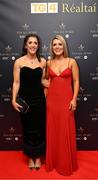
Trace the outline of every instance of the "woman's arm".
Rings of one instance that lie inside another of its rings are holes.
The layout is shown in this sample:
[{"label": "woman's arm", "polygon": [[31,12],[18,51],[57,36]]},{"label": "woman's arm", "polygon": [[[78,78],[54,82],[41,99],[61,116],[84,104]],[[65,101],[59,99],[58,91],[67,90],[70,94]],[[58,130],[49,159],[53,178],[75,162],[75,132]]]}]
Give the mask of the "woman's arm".
[{"label": "woman's arm", "polygon": [[18,61],[17,59],[14,65],[13,72],[13,81],[12,94],[12,104],[15,109],[15,110],[19,111],[19,107],[20,109],[21,107],[17,102],[16,104],[16,100],[18,93],[20,85],[20,66]]},{"label": "woman's arm", "polygon": [[50,84],[50,81],[48,73],[48,62],[46,62],[43,70],[42,83],[44,87],[45,98],[47,96],[48,88]]},{"label": "woman's arm", "polygon": [[69,108],[73,110],[75,110],[77,105],[77,98],[79,90],[79,69],[77,64],[75,60],[73,58],[72,63],[72,71],[73,85],[73,96],[72,100],[70,104],[70,107]]},{"label": "woman's arm", "polygon": [[44,87],[47,88],[49,87],[49,83],[48,72],[47,62],[45,62],[44,65],[43,70],[42,81],[41,81]]}]

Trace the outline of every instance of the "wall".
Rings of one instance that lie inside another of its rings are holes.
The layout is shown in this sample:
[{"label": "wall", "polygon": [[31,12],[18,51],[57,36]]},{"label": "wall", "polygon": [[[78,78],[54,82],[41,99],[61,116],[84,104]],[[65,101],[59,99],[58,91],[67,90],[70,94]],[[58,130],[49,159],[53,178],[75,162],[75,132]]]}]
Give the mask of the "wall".
[{"label": "wall", "polygon": [[98,145],[97,141],[98,133],[98,17],[98,4],[97,0],[78,0],[57,0],[59,1],[46,0],[40,1],[42,0],[0,0],[0,11],[1,15],[0,22],[0,149],[2,150],[13,149],[17,150],[22,148],[22,133],[21,122],[18,114],[13,108],[11,104],[11,99],[12,79],[13,75],[12,71],[15,60],[20,56],[21,52],[23,39],[27,33],[37,33],[41,37],[42,41],[42,55],[47,59],[50,54],[49,51],[49,43],[52,38],[57,34],[61,34],[67,39],[69,46],[70,52],[70,56],[76,59],[80,69],[80,90],[78,98],[78,108],[76,114],[77,145],[79,150],[85,149],[86,150],[98,150]]}]

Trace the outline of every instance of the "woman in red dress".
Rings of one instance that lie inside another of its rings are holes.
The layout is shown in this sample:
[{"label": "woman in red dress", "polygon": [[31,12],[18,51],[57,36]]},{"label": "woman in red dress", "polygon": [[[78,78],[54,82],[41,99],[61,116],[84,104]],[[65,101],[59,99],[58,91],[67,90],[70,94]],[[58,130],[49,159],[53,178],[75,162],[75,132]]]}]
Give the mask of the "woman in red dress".
[{"label": "woman in red dress", "polygon": [[52,39],[51,45],[52,59],[47,61],[47,67],[48,77],[50,81],[50,85],[49,86],[46,100],[47,104],[47,136],[46,157],[46,169],[49,171],[56,169],[57,172],[63,175],[70,175],[75,171],[76,171],[78,167],[77,162],[76,138],[74,114],[75,109],[76,111],[77,103],[77,99],[79,88],[79,71],[78,66],[75,60],[76,59],[70,58],[68,56],[67,45],[65,40],[62,36],[58,35]]}]

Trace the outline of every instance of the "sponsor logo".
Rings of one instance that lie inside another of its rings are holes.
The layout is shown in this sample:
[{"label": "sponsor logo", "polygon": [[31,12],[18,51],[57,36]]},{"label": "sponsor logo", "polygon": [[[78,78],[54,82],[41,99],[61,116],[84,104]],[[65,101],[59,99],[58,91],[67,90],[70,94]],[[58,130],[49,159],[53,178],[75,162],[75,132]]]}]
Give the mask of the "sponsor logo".
[{"label": "sponsor logo", "polygon": [[57,2],[53,2],[51,3],[31,3],[31,13],[35,13],[33,14],[40,13],[58,13],[58,3]]}]

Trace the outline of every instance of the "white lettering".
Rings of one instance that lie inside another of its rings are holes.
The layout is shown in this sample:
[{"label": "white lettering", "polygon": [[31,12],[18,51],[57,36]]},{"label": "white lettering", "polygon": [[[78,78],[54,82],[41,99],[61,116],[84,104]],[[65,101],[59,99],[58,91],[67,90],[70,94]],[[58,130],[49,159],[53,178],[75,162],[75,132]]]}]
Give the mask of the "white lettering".
[{"label": "white lettering", "polygon": [[96,3],[95,3],[92,5],[87,5],[82,2],[78,5],[76,5],[73,3],[70,5],[66,3],[63,3],[62,6],[62,12],[65,13],[95,13],[96,11]]}]

